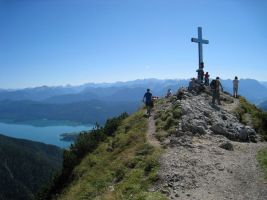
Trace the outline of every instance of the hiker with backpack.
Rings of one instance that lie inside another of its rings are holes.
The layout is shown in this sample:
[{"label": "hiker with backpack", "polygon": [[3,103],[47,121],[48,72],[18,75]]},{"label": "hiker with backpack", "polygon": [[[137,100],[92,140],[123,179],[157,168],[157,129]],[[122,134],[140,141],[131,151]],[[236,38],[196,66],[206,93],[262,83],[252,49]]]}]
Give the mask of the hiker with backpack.
[{"label": "hiker with backpack", "polygon": [[210,84],[211,89],[212,93],[212,102],[213,106],[215,104],[215,100],[217,100],[218,105],[221,105],[220,98],[220,88],[223,92],[223,88],[221,83],[218,76],[217,78],[216,76],[216,80],[212,80]]},{"label": "hiker with backpack", "polygon": [[150,89],[147,89],[147,92],[144,94],[143,101],[146,105],[147,111],[147,115],[150,116],[151,114],[151,110],[153,106],[152,92],[151,94]]},{"label": "hiker with backpack", "polygon": [[235,79],[233,81],[233,97],[236,98],[237,98],[238,94],[238,85],[239,81],[237,76],[235,76]]}]

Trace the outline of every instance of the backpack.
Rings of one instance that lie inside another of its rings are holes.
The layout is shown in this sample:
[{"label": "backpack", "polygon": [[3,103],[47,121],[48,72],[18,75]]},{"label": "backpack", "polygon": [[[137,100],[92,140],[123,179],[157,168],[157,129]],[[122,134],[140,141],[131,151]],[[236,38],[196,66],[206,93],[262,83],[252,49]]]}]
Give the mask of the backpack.
[{"label": "backpack", "polygon": [[215,89],[216,85],[216,80],[212,80],[210,84],[211,89]]}]

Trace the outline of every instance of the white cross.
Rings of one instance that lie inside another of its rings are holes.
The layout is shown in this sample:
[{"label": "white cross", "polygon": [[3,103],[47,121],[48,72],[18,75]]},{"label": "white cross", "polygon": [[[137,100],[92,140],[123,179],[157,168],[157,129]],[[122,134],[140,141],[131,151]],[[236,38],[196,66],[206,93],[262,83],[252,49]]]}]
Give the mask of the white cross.
[{"label": "white cross", "polygon": [[191,38],[191,42],[195,42],[198,43],[199,59],[199,68],[201,65],[202,62],[203,64],[203,51],[202,44],[209,44],[209,41],[207,40],[202,39],[202,27],[198,27],[198,38]]}]

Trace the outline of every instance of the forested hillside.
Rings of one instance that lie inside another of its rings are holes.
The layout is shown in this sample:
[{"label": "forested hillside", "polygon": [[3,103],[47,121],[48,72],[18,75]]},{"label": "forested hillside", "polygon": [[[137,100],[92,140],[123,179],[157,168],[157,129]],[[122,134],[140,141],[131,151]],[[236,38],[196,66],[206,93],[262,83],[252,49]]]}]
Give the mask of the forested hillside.
[{"label": "forested hillside", "polygon": [[28,200],[33,199],[35,194],[40,190],[42,186],[48,184],[49,180],[51,179],[51,175],[57,171],[60,170],[62,161],[62,150],[55,146],[45,144],[26,140],[18,139],[11,138],[0,134],[0,200]]}]

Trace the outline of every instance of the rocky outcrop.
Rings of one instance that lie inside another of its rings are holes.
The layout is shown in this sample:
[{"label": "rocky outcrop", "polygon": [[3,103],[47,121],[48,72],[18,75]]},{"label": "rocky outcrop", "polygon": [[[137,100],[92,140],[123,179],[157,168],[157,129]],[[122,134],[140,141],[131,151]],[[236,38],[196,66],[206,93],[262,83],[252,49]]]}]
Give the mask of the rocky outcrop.
[{"label": "rocky outcrop", "polygon": [[[231,140],[238,141],[251,141],[256,142],[256,132],[252,127],[241,124],[235,115],[225,110],[223,106],[212,105],[211,102],[210,95],[204,92],[198,95],[195,95],[189,92],[184,91],[183,96],[180,101],[182,111],[181,126],[181,131],[185,132],[189,132],[193,134],[197,134],[201,135],[209,133],[210,134],[215,134],[222,135],[226,137]],[[223,95],[222,98],[229,99],[230,97],[226,95]]]}]

